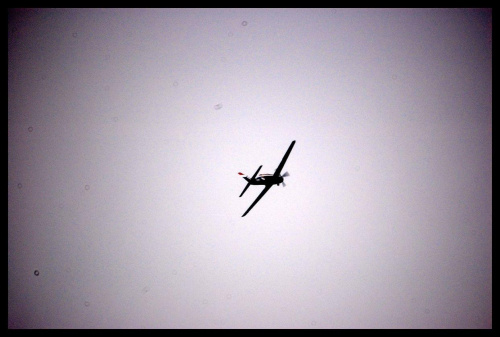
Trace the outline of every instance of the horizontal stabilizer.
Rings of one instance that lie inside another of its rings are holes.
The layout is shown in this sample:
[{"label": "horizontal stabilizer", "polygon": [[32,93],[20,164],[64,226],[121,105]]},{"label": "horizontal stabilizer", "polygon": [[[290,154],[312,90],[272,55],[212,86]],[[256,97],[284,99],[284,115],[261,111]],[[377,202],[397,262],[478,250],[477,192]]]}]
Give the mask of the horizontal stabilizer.
[{"label": "horizontal stabilizer", "polygon": [[249,181],[240,195],[240,197],[243,195],[250,185],[250,183]]},{"label": "horizontal stabilizer", "polygon": [[[240,195],[240,197],[243,195],[250,185],[251,183],[251,181],[253,181],[262,167],[262,164],[257,170],[253,176],[249,181],[249,179],[245,177],[245,178],[248,182],[244,189]],[[241,171],[239,174],[242,175]]]}]

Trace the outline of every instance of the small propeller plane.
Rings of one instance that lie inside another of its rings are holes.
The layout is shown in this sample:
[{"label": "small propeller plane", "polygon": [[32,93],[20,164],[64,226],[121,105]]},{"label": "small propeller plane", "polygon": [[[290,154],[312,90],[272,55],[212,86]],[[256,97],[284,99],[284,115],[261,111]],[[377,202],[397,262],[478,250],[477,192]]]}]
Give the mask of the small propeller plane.
[{"label": "small propeller plane", "polygon": [[[271,187],[275,184],[279,186],[282,183],[285,187],[284,178],[290,175],[286,171],[282,176],[280,174],[284,166],[287,159],[290,154],[295,143],[295,139],[289,147],[278,167],[273,174],[261,174],[257,177],[262,165],[261,165],[250,179],[246,174],[243,178],[248,182],[244,189],[240,195],[241,198],[250,185],[264,185],[265,187],[256,199],[242,216],[243,217],[248,213],[267,192]],[[244,175],[244,173],[239,172],[238,175]]]}]

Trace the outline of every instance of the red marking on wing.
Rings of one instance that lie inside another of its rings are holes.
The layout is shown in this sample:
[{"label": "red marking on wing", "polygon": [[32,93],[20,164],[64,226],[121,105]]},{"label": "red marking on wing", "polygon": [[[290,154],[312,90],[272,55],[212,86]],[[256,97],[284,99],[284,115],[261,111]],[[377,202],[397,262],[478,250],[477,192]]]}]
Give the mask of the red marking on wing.
[{"label": "red marking on wing", "polygon": [[238,172],[239,175],[244,175],[244,173]]}]

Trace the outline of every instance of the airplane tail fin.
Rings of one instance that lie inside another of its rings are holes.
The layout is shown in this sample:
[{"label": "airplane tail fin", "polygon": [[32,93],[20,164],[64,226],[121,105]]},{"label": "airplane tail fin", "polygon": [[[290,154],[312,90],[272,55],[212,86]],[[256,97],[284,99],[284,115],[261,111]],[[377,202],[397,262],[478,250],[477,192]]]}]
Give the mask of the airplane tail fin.
[{"label": "airplane tail fin", "polygon": [[250,182],[250,178],[248,178],[248,176],[243,173],[239,172],[238,173],[239,175],[243,175],[245,176],[241,178],[245,179],[247,182]]},{"label": "airplane tail fin", "polygon": [[[262,164],[257,170],[251,179],[250,178],[249,180],[247,176],[243,177],[248,183],[247,184],[244,189],[240,195],[240,197],[244,194],[250,185],[252,180],[254,180],[260,170],[262,166]],[[242,175],[244,174],[240,172],[238,174]]]}]

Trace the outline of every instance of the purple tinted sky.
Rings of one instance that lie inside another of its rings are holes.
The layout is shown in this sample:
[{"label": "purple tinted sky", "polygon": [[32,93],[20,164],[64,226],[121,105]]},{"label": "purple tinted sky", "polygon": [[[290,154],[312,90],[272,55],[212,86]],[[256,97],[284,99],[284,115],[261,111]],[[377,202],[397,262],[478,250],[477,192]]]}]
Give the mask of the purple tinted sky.
[{"label": "purple tinted sky", "polygon": [[[111,9],[59,10],[10,10],[8,32],[8,311],[10,328],[492,328],[492,51],[490,10],[253,10],[115,10]],[[263,187],[251,187],[242,198],[237,198],[246,184],[236,172],[251,174],[262,164],[262,173],[272,173],[292,140],[297,142],[284,169],[290,172],[286,188],[274,187],[244,219],[240,217]]]}]

